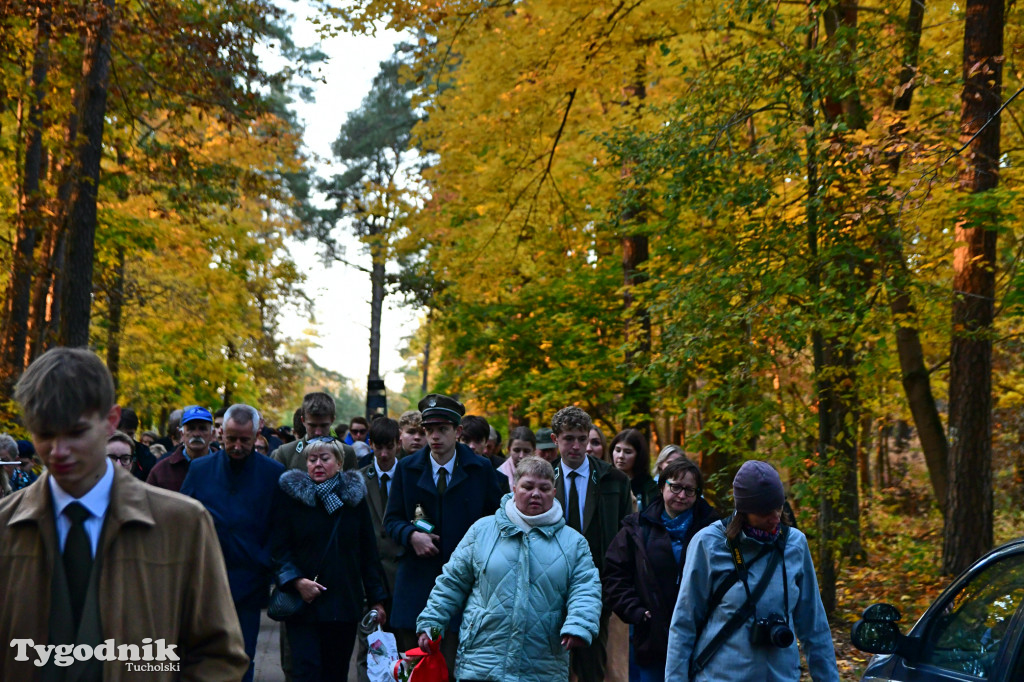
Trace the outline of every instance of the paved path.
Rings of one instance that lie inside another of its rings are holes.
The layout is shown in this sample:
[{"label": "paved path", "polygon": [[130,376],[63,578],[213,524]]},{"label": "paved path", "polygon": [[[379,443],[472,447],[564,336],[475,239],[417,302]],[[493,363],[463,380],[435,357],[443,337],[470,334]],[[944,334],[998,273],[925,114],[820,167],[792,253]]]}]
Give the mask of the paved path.
[{"label": "paved path", "polygon": [[[284,676],[280,666],[280,630],[281,624],[268,618],[265,611],[262,615],[259,637],[257,644],[254,682],[284,682]],[[348,682],[357,682],[355,659],[354,654],[349,670]]]}]

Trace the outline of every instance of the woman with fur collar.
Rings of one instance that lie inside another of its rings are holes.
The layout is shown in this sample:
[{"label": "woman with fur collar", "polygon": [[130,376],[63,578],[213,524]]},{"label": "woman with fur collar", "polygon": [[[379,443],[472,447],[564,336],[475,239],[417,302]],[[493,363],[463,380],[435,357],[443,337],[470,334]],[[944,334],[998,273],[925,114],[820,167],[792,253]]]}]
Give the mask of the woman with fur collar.
[{"label": "woman with fur collar", "polygon": [[347,679],[348,666],[365,600],[377,610],[380,623],[387,621],[382,603],[386,597],[369,508],[365,502],[366,490],[362,477],[357,471],[341,471],[344,453],[338,441],[330,437],[310,439],[305,449],[306,471],[290,470],[281,475],[279,484],[287,497],[271,536],[277,584],[284,590],[295,590],[306,604],[287,621],[287,633],[292,654],[292,678],[298,682]]}]

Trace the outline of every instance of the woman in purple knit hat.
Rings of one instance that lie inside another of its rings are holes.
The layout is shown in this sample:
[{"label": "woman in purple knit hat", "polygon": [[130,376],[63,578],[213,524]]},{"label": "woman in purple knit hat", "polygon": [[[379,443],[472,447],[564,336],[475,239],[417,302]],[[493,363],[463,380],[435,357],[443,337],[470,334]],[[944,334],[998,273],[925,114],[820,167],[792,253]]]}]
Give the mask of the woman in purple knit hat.
[{"label": "woman in purple knit hat", "polygon": [[799,643],[806,657],[810,675],[814,682],[838,682],[839,678],[830,629],[820,597],[811,556],[805,535],[783,521],[784,491],[778,472],[767,462],[751,460],[743,463],[733,482],[735,514],[698,532],[687,548],[678,597],[670,626],[665,679],[681,682],[798,682],[801,678]]}]

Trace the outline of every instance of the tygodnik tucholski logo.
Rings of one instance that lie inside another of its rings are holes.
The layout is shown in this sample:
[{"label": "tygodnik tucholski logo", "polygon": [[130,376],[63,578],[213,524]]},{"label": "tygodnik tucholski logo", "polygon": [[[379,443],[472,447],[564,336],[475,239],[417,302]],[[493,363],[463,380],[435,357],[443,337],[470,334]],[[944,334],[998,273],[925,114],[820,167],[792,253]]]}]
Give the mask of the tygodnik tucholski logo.
[{"label": "tygodnik tucholski logo", "polygon": [[59,667],[67,667],[78,661],[86,661],[91,660],[124,662],[127,669],[133,672],[158,671],[172,671],[176,672],[180,670],[179,656],[176,652],[177,644],[167,644],[164,639],[143,638],[141,645],[135,644],[117,644],[114,639],[109,639],[94,647],[87,644],[36,645],[32,639],[12,639],[10,645],[16,649],[15,661],[32,661],[35,666],[42,667],[50,663]]}]

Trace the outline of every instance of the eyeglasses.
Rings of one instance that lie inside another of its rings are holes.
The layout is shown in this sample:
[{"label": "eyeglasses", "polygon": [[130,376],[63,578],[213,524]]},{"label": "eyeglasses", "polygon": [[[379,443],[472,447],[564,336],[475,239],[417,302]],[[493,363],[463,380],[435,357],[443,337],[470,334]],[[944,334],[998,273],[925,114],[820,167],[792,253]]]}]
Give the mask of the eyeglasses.
[{"label": "eyeglasses", "polygon": [[679,484],[668,482],[666,485],[671,493],[677,495],[682,492],[685,497],[693,497],[697,494],[698,490],[697,488],[686,486]]},{"label": "eyeglasses", "polygon": [[350,428],[349,430],[351,434],[357,435],[361,435],[367,433],[368,430],[365,428]]},{"label": "eyeglasses", "polygon": [[307,439],[307,443],[332,443],[337,441],[338,439],[332,436],[319,436],[313,438]]},{"label": "eyeglasses", "polygon": [[126,466],[131,464],[133,459],[132,455],[119,455],[107,453],[107,457],[112,460],[118,462],[123,465]]}]

